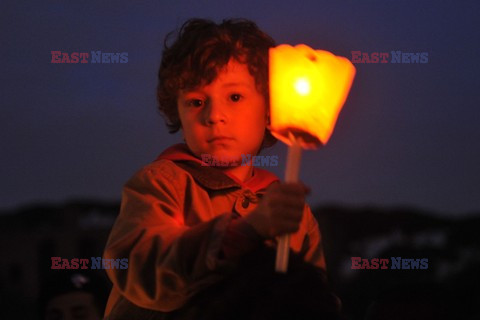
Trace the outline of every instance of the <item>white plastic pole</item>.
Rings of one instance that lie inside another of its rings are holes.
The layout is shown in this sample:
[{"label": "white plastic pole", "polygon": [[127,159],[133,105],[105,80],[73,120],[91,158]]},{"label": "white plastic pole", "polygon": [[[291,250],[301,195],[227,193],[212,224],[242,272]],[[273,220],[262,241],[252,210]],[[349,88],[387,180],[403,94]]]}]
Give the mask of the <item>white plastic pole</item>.
[{"label": "white plastic pole", "polygon": [[[302,149],[300,145],[295,139],[292,139],[292,145],[288,147],[288,152],[285,175],[285,182],[298,182],[298,178],[300,166],[301,159]],[[290,243],[290,236],[289,234],[279,237],[278,242],[275,268],[276,272],[282,273],[286,273],[288,268],[289,251]]]}]

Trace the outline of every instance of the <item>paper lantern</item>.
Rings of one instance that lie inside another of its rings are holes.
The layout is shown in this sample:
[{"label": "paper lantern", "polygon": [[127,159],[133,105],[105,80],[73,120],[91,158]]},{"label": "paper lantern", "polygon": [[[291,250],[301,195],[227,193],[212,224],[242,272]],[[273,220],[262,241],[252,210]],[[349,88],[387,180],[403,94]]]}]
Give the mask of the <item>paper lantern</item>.
[{"label": "paper lantern", "polygon": [[312,149],[327,143],[333,131],[339,113],[346,99],[355,74],[355,68],[349,60],[343,57],[336,56],[329,52],[321,50],[314,50],[305,45],[292,46],[284,44],[270,49],[269,55],[271,124],[270,128],[273,135],[288,145],[292,144],[290,133],[297,139],[303,148]]},{"label": "paper lantern", "polygon": [[[285,182],[297,182],[300,165],[302,148],[309,149],[314,149],[327,143],[332,133],[340,111],[345,101],[351,86],[355,73],[355,69],[352,63],[347,59],[322,50],[314,50],[305,45],[298,45],[294,47],[287,45],[281,45],[269,50],[270,114],[270,130],[275,137],[289,146],[285,177]],[[289,235],[281,237],[278,242],[276,264],[276,272],[286,272],[288,266],[289,244]]]}]

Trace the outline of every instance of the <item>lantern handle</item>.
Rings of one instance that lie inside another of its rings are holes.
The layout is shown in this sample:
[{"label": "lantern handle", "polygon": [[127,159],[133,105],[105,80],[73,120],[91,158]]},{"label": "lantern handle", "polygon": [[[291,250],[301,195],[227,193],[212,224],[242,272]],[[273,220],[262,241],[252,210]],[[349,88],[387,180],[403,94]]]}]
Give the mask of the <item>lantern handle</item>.
[{"label": "lantern handle", "polygon": [[[302,148],[298,140],[294,136],[293,134],[289,133],[289,137],[292,144],[289,146],[288,151],[286,167],[285,176],[285,182],[298,182],[298,177],[299,173],[302,150]],[[290,243],[290,235],[286,234],[278,238],[278,244],[277,249],[275,270],[279,273],[286,273],[288,268],[289,251]]]}]

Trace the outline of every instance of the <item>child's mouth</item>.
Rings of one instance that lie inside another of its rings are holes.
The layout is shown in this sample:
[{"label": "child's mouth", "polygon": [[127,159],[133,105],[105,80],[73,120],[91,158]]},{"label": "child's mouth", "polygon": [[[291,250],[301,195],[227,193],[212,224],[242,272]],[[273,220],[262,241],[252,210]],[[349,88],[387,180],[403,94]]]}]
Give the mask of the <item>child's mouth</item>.
[{"label": "child's mouth", "polygon": [[208,140],[207,141],[207,142],[212,143],[218,143],[222,142],[223,143],[229,141],[234,140],[233,138],[224,136],[217,136],[212,138]]}]

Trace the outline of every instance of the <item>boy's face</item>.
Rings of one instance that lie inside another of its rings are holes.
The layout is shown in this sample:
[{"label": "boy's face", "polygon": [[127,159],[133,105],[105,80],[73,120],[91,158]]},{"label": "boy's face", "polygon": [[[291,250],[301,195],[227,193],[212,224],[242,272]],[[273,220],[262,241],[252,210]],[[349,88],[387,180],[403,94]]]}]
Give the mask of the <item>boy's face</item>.
[{"label": "boy's face", "polygon": [[177,104],[184,137],[187,144],[191,151],[199,158],[203,154],[208,154],[213,157],[234,159],[241,159],[242,154],[256,155],[261,147],[267,123],[267,107],[264,96],[257,91],[255,80],[248,70],[247,66],[232,59],[210,84],[190,90],[180,91]]}]

